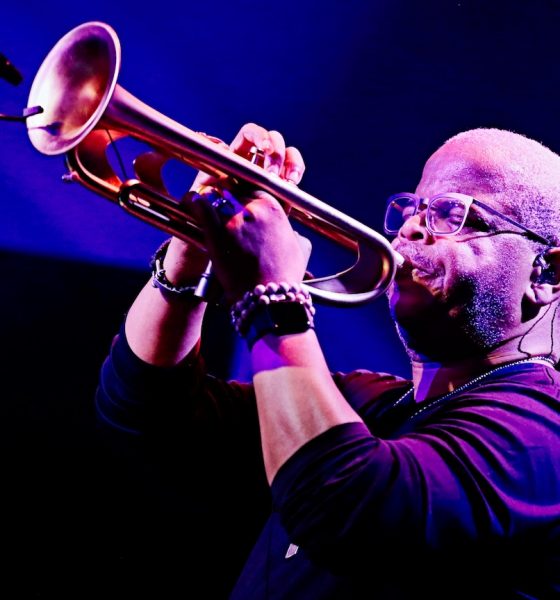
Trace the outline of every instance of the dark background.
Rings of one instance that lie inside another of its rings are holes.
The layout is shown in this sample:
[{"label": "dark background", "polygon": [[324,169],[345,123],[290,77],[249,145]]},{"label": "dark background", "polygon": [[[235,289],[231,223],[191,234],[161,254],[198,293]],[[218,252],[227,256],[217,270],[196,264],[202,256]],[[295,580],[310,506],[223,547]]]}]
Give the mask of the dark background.
[{"label": "dark background", "polygon": [[[144,102],[190,128],[230,139],[244,122],[252,121],[283,132],[288,143],[300,147],[308,167],[301,188],[379,231],[385,198],[393,192],[415,189],[424,161],[443,141],[459,131],[475,127],[500,127],[528,135],[556,150],[560,149],[558,42],[560,3],[545,0],[420,2],[411,0],[260,2],[215,0],[180,5],[164,0],[151,6],[124,1],[76,3],[59,0],[43,3],[33,1],[2,6],[0,13],[0,50],[21,70],[25,81],[15,88],[0,80],[0,113],[18,113],[25,105],[34,74],[53,44],[74,26],[93,19],[109,23],[119,35],[123,54],[120,84]],[[12,598],[132,598],[147,590],[152,597],[198,597],[188,591],[196,581],[205,583],[208,597],[224,594],[247,548],[233,543],[234,528],[221,521],[217,502],[214,522],[203,526],[196,500],[186,502],[180,472],[163,474],[133,447],[116,457],[97,435],[92,405],[99,367],[128,306],[148,276],[147,261],[166,235],[126,214],[122,209],[78,186],[61,184],[64,159],[39,155],[30,145],[24,126],[0,122],[0,233],[2,376],[4,384],[0,424],[2,499],[0,594]],[[384,298],[353,309],[319,307],[318,330],[333,371],[362,367],[408,375],[406,360],[388,315]],[[205,332],[208,361],[221,374],[245,377],[243,354],[220,311]],[[328,252],[313,256],[317,264],[328,269]]]}]

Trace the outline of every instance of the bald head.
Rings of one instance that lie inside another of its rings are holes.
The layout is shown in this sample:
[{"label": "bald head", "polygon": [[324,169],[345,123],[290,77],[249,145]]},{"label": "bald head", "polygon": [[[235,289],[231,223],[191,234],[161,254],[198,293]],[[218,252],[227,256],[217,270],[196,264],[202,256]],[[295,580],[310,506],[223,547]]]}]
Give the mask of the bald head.
[{"label": "bald head", "polygon": [[459,134],[451,138],[431,156],[426,165],[420,186],[437,187],[436,180],[444,180],[454,188],[437,191],[459,191],[473,196],[490,195],[495,202],[515,219],[560,245],[560,156],[538,142],[512,132],[495,129],[474,129]]}]

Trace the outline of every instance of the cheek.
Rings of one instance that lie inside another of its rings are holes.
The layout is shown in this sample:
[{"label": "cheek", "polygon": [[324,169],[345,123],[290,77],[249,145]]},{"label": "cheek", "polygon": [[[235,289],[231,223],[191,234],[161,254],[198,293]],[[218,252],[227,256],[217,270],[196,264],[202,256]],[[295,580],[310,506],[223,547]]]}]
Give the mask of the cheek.
[{"label": "cheek", "polygon": [[501,272],[500,265],[493,248],[484,243],[485,239],[459,245],[454,248],[455,252],[444,253],[442,260],[444,265],[442,281],[442,290],[446,297],[452,294],[453,290],[458,287],[472,290],[480,286],[476,283],[480,279],[490,283]]},{"label": "cheek", "polygon": [[453,304],[458,305],[464,302],[475,312],[482,312],[482,308],[486,307],[483,312],[493,313],[493,317],[498,321],[509,321],[513,318],[517,318],[521,310],[524,291],[522,274],[524,267],[515,257],[515,253],[504,253],[500,259],[495,253],[490,260],[488,255],[483,257],[477,256],[461,257],[450,267],[448,283],[446,290],[448,297],[453,298]]}]

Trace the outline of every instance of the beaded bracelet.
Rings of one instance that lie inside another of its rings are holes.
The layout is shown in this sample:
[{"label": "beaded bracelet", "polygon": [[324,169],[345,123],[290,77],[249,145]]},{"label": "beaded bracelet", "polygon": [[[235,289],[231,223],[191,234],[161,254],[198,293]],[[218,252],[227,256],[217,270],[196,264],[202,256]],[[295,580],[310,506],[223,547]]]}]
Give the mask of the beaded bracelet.
[{"label": "beaded bracelet", "polygon": [[302,332],[315,327],[313,318],[315,311],[310,294],[299,284],[291,285],[285,282],[276,283],[271,282],[265,285],[260,284],[255,287],[253,291],[246,292],[241,300],[234,304],[231,309],[231,321],[234,328],[241,336],[246,338],[251,348],[256,340],[268,333],[279,335]]}]

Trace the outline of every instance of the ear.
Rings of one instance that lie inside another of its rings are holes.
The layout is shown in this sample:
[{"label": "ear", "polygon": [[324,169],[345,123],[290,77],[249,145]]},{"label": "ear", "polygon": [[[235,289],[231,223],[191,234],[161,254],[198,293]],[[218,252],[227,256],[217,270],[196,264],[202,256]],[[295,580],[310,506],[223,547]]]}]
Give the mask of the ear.
[{"label": "ear", "polygon": [[542,306],[550,304],[556,300],[560,299],[560,248],[556,247],[547,250],[536,257],[533,267],[528,293],[530,299],[535,305]]}]

